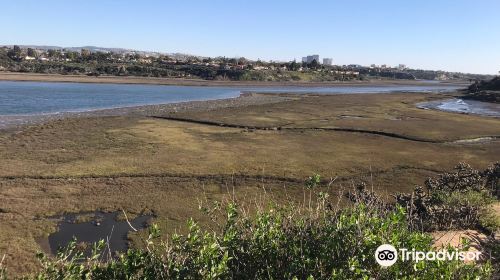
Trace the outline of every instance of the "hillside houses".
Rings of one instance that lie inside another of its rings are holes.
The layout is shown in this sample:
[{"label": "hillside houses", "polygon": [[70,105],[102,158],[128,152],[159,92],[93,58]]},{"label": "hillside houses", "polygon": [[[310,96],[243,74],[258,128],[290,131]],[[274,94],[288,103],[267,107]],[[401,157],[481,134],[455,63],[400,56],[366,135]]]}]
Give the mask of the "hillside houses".
[{"label": "hillside houses", "polygon": [[337,65],[329,64],[334,61],[329,58],[324,59],[327,63],[319,63],[319,55],[305,56],[302,62],[292,61],[270,61],[252,60],[241,57],[230,58],[224,57],[204,57],[182,54],[167,54],[118,49],[109,49],[93,47],[48,49],[44,48],[11,46],[2,46],[0,50],[0,61],[1,71],[71,74],[133,76],[167,77],[171,78],[182,77],[190,77],[210,80],[218,78],[237,80],[243,79],[256,80],[289,80],[328,81],[377,78],[392,79],[417,79],[438,80],[459,79],[463,78],[480,79],[488,78],[478,75],[446,72],[442,71],[420,70],[411,69],[402,64],[392,67],[386,64],[365,66],[359,64]]}]

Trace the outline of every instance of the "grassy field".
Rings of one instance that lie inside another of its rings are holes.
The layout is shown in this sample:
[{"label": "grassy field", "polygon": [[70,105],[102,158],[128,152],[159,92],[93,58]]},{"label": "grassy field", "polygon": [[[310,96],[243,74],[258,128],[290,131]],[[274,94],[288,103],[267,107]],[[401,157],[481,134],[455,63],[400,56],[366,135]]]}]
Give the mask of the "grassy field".
[{"label": "grassy field", "polygon": [[[325,178],[336,178],[329,191],[336,193],[360,181],[365,181],[381,193],[388,194],[400,191],[409,191],[437,172],[449,169],[464,160],[480,170],[500,158],[500,139],[462,145],[453,141],[489,136],[500,136],[500,119],[416,109],[416,102],[440,98],[437,94],[374,94],[295,97],[294,100],[272,104],[160,115],[186,119],[192,121],[176,121],[145,116],[131,116],[71,118],[0,133],[0,258],[5,252],[7,265],[13,272],[30,271],[37,265],[34,255],[40,248],[39,241],[55,230],[56,222],[46,218],[59,213],[100,210],[111,211],[123,209],[132,215],[153,211],[166,233],[181,230],[188,216],[204,220],[198,210],[198,202],[204,200],[220,200],[234,195],[250,204],[259,201],[304,200],[303,179],[317,172]],[[202,124],[195,121],[209,121],[241,126],[281,127],[275,130],[246,129]],[[410,140],[370,133],[381,132],[417,139]],[[328,130],[338,128],[363,130],[364,133]]]}]

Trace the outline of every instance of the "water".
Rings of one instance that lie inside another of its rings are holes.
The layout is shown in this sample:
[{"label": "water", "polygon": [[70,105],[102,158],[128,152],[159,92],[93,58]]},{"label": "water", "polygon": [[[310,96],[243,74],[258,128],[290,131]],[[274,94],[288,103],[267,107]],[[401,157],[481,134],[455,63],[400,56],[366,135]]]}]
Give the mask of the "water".
[{"label": "water", "polygon": [[441,100],[437,101],[425,102],[417,104],[419,108],[440,110],[450,112],[460,113],[475,114],[494,117],[500,117],[500,104],[485,102],[471,100],[455,99],[449,99],[445,100]]},{"label": "water", "polygon": [[[51,253],[55,254],[59,248],[66,246],[75,237],[78,243],[83,242],[89,244],[97,242],[100,240],[109,240],[110,251],[113,252],[119,251],[120,252],[126,251],[128,248],[127,234],[132,230],[125,220],[118,221],[117,217],[120,212],[107,213],[99,212],[93,213],[70,214],[61,216],[62,220],[58,225],[58,230],[48,236],[48,246]],[[150,215],[143,215],[130,220],[133,227],[138,230],[146,228],[149,220],[153,217]],[[85,222],[78,222],[78,218],[83,217],[90,217],[90,220]]]},{"label": "water", "polygon": [[323,94],[336,93],[343,93],[348,94],[373,92],[378,93],[385,93],[395,91],[406,91],[429,92],[454,90],[460,87],[455,85],[435,84],[413,86],[403,85],[371,86],[298,87],[210,87],[188,86],[140,85],[118,84],[61,83],[0,81],[0,115],[29,115],[52,114],[67,112],[78,112],[101,109],[191,101],[198,101],[237,97],[243,91],[270,92],[315,93]]}]

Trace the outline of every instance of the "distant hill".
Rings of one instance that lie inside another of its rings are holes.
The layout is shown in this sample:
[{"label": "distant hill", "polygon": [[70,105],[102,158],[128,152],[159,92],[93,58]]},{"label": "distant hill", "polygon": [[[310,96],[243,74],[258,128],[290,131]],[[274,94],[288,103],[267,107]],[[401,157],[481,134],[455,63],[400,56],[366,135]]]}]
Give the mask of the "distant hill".
[{"label": "distant hill", "polygon": [[[58,50],[62,50],[64,49],[70,51],[80,51],[83,49],[87,49],[91,51],[92,52],[99,52],[97,51],[106,52],[125,53],[135,51],[131,49],[117,48],[109,48],[93,46],[71,47],[52,46],[38,45],[20,45],[18,46],[24,49],[29,48],[30,48],[42,50],[51,50],[49,49]],[[8,47],[12,47],[12,45],[5,45]]]},{"label": "distant hill", "polygon": [[[44,50],[46,51],[51,49],[56,50],[63,50],[79,52],[83,49],[86,49],[93,53],[98,52],[103,52],[108,53],[110,52],[119,54],[128,53],[136,53],[141,55],[145,55],[155,57],[162,55],[167,55],[176,59],[184,59],[188,57],[193,57],[204,58],[203,56],[199,56],[190,54],[180,53],[172,53],[149,51],[145,51],[132,49],[120,48],[113,48],[93,46],[69,47],[54,46],[36,45],[17,45],[23,49],[31,48],[33,49]],[[14,46],[12,45],[2,45],[11,48]]]}]

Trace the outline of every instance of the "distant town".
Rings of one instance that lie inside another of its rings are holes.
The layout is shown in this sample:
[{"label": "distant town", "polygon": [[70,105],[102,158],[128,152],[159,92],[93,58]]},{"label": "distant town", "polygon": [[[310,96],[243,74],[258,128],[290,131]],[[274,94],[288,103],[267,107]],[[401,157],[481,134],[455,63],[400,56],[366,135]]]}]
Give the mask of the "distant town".
[{"label": "distant town", "polygon": [[175,53],[170,54],[164,53],[139,51],[116,48],[83,47],[73,48],[68,48],[45,46],[21,46],[13,45],[0,47],[0,71],[11,72],[98,76],[133,76],[217,80],[254,81],[311,81],[315,82],[381,79],[430,80],[476,80],[492,78],[492,76],[431,70],[412,69],[404,64],[393,66],[385,64],[379,65],[373,64],[366,66],[356,64],[344,65],[336,65],[334,59],[325,57],[321,60],[320,55],[316,54],[304,56],[299,63],[295,60],[286,62],[251,60],[241,57],[207,57]]}]

